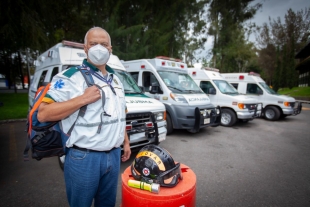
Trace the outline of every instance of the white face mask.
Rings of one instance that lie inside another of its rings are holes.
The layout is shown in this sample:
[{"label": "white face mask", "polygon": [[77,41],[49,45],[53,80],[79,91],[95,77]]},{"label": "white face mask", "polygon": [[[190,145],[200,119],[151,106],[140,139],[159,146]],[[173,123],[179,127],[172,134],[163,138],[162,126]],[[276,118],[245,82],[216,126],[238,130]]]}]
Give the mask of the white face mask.
[{"label": "white face mask", "polygon": [[107,48],[106,48],[99,44],[96,45],[92,47],[88,50],[88,57],[90,61],[94,64],[99,66],[107,63],[110,57],[110,53]]}]

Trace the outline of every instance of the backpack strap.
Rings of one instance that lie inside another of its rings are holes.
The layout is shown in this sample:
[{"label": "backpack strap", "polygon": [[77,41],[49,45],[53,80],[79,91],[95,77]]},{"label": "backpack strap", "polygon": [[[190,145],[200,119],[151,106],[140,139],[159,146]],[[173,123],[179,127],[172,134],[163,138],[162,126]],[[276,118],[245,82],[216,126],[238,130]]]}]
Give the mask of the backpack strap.
[{"label": "backpack strap", "polygon": [[[101,87],[99,85],[95,84],[91,73],[85,67],[81,66],[77,66],[77,69],[80,71],[84,78],[88,87],[90,87],[94,85],[99,89],[102,91],[102,103],[103,111],[103,116],[111,116],[105,112],[104,107],[106,98],[105,93]],[[67,133],[70,136],[71,133],[79,116],[84,117],[85,114],[87,109],[87,105],[84,105],[84,106],[80,108],[77,118]],[[101,114],[101,122],[98,127],[97,133],[100,133],[102,125],[103,125],[102,116]]]},{"label": "backpack strap", "polygon": [[94,81],[92,76],[90,72],[85,68],[81,66],[77,66],[78,69],[82,74],[89,88],[90,87],[94,85]]}]

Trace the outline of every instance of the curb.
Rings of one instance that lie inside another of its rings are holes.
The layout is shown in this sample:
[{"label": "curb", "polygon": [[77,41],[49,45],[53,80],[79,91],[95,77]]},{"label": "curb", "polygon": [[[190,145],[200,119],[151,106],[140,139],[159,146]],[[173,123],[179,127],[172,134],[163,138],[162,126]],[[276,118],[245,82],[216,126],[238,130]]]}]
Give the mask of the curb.
[{"label": "curb", "polygon": [[0,124],[2,124],[14,122],[20,122],[27,121],[27,119],[11,119],[7,120],[0,120]]}]

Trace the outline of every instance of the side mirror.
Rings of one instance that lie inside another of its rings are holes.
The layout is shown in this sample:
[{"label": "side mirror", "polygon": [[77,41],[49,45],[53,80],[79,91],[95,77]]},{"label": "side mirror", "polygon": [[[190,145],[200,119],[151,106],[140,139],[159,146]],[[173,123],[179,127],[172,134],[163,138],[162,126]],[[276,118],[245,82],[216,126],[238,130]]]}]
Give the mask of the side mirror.
[{"label": "side mirror", "polygon": [[209,88],[208,93],[212,95],[215,95],[216,93],[216,92],[215,88]]},{"label": "side mirror", "polygon": [[139,86],[140,89],[142,93],[145,93],[144,87],[143,86]]},{"label": "side mirror", "polygon": [[159,93],[159,84],[155,82],[151,84],[149,92],[152,94],[156,94]]}]

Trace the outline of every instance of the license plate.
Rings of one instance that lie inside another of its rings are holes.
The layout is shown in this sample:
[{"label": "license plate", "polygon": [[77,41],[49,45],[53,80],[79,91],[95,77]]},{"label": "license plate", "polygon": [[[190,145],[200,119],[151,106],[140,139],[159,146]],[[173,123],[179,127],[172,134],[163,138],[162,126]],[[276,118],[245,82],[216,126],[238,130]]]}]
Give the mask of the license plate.
[{"label": "license plate", "polygon": [[210,122],[210,118],[205,118],[204,120],[204,124],[209,124]]}]

